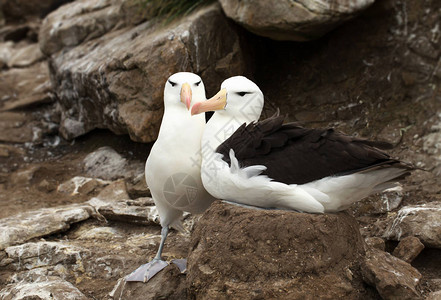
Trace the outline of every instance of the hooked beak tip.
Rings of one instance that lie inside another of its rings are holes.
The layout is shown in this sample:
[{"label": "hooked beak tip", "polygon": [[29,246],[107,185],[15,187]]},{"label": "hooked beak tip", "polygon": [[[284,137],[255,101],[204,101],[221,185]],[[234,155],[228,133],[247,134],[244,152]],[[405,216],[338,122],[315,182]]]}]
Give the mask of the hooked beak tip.
[{"label": "hooked beak tip", "polygon": [[196,114],[199,114],[199,110],[201,103],[202,102],[198,102],[196,103],[192,106],[191,113],[192,116]]}]

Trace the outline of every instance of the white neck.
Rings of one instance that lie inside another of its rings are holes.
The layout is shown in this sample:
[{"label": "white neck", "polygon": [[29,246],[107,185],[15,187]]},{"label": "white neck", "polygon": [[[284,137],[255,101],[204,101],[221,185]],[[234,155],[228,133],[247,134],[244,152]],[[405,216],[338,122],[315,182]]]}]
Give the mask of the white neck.
[{"label": "white neck", "polygon": [[203,164],[212,158],[212,156],[215,152],[217,147],[227,139],[244,123],[248,124],[248,120],[242,117],[235,117],[229,116],[225,114],[220,114],[216,112],[209,121],[206,125],[204,133],[202,139],[202,158]]},{"label": "white neck", "polygon": [[198,152],[200,149],[202,135],[205,127],[205,118],[204,114],[193,116],[184,108],[178,107],[165,107],[164,113],[158,137],[158,141],[163,141],[171,145],[175,145],[183,151],[192,151],[191,154]]}]

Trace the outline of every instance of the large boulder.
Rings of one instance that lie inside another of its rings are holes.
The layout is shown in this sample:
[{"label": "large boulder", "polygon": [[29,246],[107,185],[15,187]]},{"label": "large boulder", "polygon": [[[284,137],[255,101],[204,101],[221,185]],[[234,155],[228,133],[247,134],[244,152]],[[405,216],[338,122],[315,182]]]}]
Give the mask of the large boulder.
[{"label": "large boulder", "polygon": [[302,0],[298,1],[282,0],[248,0],[244,1],[224,0],[220,0],[221,5],[227,16],[254,33],[266,37],[277,40],[306,41],[316,39],[330,31],[343,22],[353,17],[376,1],[374,0],[363,0],[359,1],[337,0],[326,1],[320,0]]},{"label": "large boulder", "polygon": [[345,213],[331,214],[307,214],[287,211],[246,208],[221,202],[215,202],[204,214],[196,225],[192,238],[188,260],[188,271],[187,280],[190,296],[197,299],[227,299],[233,297],[237,299],[300,299],[325,297],[335,299],[341,298],[350,299],[359,298],[370,299],[374,296],[364,288],[358,266],[364,255],[364,242],[359,232],[358,225],[354,218]]},{"label": "large boulder", "polygon": [[[47,54],[52,54],[50,62],[51,75],[62,112],[60,133],[67,139],[75,138],[95,128],[107,128],[118,134],[128,133],[133,140],[147,142],[155,140],[158,132],[163,111],[162,97],[164,83],[168,76],[179,71],[191,71],[199,74],[204,78],[206,87],[214,91],[221,81],[232,74],[243,74],[246,70],[238,35],[233,25],[225,18],[219,5],[215,4],[200,9],[176,22],[167,25],[153,21],[148,21],[134,27],[124,22],[115,26],[118,10],[105,6],[88,14],[88,7],[95,5],[95,1],[85,0],[67,6],[84,5],[87,13],[80,19],[75,15],[70,19],[66,9],[60,9],[49,15],[40,31],[41,49]],[[124,19],[125,14],[121,13],[120,18]],[[114,1],[115,5],[122,1]],[[110,28],[114,29],[105,34]]]}]

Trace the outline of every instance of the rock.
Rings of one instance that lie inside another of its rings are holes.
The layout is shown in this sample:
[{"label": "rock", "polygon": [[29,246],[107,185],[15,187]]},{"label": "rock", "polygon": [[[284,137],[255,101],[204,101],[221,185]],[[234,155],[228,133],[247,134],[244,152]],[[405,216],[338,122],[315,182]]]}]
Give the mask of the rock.
[{"label": "rock", "polygon": [[417,237],[426,247],[441,248],[441,228],[440,224],[441,216],[441,202],[434,201],[426,204],[402,207],[390,223],[384,234],[384,237],[391,240],[399,241],[403,238],[411,236]]},{"label": "rock", "polygon": [[117,237],[122,237],[120,233],[119,233],[117,229],[110,227],[95,227],[97,228],[88,229],[78,233],[78,239],[83,240],[98,240],[102,239],[107,240]]},{"label": "rock", "polygon": [[440,300],[441,298],[441,290],[439,291],[429,293],[425,299],[428,300]]},{"label": "rock", "polygon": [[1,147],[0,148],[0,157],[9,157],[10,155],[10,153],[8,149]]},{"label": "rock", "polygon": [[69,194],[73,195],[80,194],[86,195],[91,193],[98,188],[102,188],[110,184],[110,181],[106,181],[104,180],[79,176],[73,178],[62,183],[58,186],[57,191],[62,193]]},{"label": "rock", "polygon": [[143,171],[142,173],[135,177],[131,180],[126,181],[127,191],[131,198],[146,197],[151,197],[151,193],[150,190],[147,185],[145,179],[145,175]]},{"label": "rock", "polygon": [[[16,68],[0,73],[0,92],[1,96],[0,105],[0,111],[4,111],[26,107],[30,105],[38,105],[53,102],[49,94],[52,87],[49,78],[49,74],[47,62],[40,62],[26,68]],[[15,58],[15,63],[25,64],[24,60],[29,59],[28,63],[35,58],[22,56],[26,54],[15,53],[17,54],[12,55],[11,59]],[[35,45],[31,47],[36,47]],[[11,60],[9,62],[11,65]]]},{"label": "rock", "polygon": [[366,240],[365,241],[368,246],[382,251],[385,251],[385,242],[382,238],[376,237],[368,237],[364,239]]},{"label": "rock", "polygon": [[23,170],[19,170],[11,175],[11,179],[10,182],[12,185],[23,186],[29,186],[36,172],[38,172],[41,168],[38,166],[30,166],[32,167]]},{"label": "rock", "polygon": [[143,171],[144,165],[145,164],[141,163],[129,164],[129,162],[113,149],[109,147],[105,146],[100,148],[86,156],[83,161],[84,165],[84,170],[89,176],[93,177],[97,177],[106,180],[113,180],[124,177],[130,177]]},{"label": "rock", "polygon": [[289,211],[252,209],[228,204],[219,201],[214,203],[201,217],[195,227],[192,237],[188,259],[188,267],[187,280],[189,297],[197,299],[225,299],[229,298],[244,299],[297,299],[326,297],[335,299],[340,298],[369,298],[358,275],[358,265],[364,253],[364,243],[359,232],[358,225],[354,218],[344,213],[332,214],[306,214]]},{"label": "rock", "polygon": [[39,47],[38,43],[34,43],[36,44],[31,44],[21,48],[15,50],[15,51],[11,56],[8,62],[8,68],[21,68],[30,66],[39,61],[43,60],[44,56]]},{"label": "rock", "polygon": [[392,211],[398,207],[401,203],[403,199],[403,194],[402,187],[395,187],[397,188],[390,189],[378,195],[371,196],[355,203],[351,207],[351,209],[359,214],[364,215],[381,214],[386,213]]},{"label": "rock", "polygon": [[34,211],[28,211],[11,217],[0,219],[0,250],[4,249],[9,246],[19,244],[27,241],[33,238],[41,237],[69,229],[71,224],[85,220],[89,218],[94,213],[92,207],[82,204],[84,205],[75,205],[51,208],[45,208]]},{"label": "rock", "polygon": [[121,19],[121,7],[124,1],[103,0],[98,2],[87,0],[75,1],[66,5],[62,8],[48,15],[44,20],[40,29],[39,40],[42,50],[48,57],[66,47],[73,47],[90,40],[100,37],[115,27]]},{"label": "rock", "polygon": [[[28,270],[48,266],[54,266],[60,263],[64,265],[69,264],[75,265],[77,260],[79,260],[84,251],[80,248],[65,244],[62,242],[54,242],[40,241],[42,242],[28,243],[22,245],[6,247],[5,251],[7,254],[7,258],[0,262],[1,265],[6,266],[15,270]],[[6,259],[9,263],[7,264],[1,263]]]},{"label": "rock", "polygon": [[22,143],[29,142],[33,141],[34,137],[33,133],[32,126],[28,126],[28,121],[27,117],[24,113],[16,112],[9,112],[1,113],[0,111],[0,141],[6,142],[17,143]]},{"label": "rock", "polygon": [[40,191],[49,193],[53,191],[57,188],[55,183],[49,181],[45,179],[44,179],[38,183],[37,188]]},{"label": "rock", "polygon": [[2,69],[6,66],[7,66],[10,59],[12,55],[14,43],[11,41],[6,41],[8,42],[4,42],[0,43],[0,69]]},{"label": "rock", "polygon": [[55,9],[61,5],[72,0],[41,0],[37,1],[17,0],[5,0],[0,3],[0,7],[3,15],[8,22],[12,22],[21,21],[29,19],[43,17],[51,11]]},{"label": "rock", "polygon": [[89,299],[70,283],[56,276],[52,276],[44,277],[46,276],[38,278],[34,281],[29,282],[25,281],[9,284],[0,291],[0,298],[3,300],[29,300],[33,299],[37,300],[85,300]]},{"label": "rock", "polygon": [[290,1],[279,1],[275,0],[269,1],[243,1],[239,2],[231,0],[219,0],[226,15],[255,34],[277,40],[306,41],[319,38],[345,21],[350,19],[374,3],[374,0],[350,1],[343,0],[321,1],[312,0]]},{"label": "rock", "polygon": [[120,180],[112,183],[101,191],[97,196],[90,199],[87,203],[94,207],[98,213],[108,220],[112,220],[132,223],[150,225],[160,225],[159,215],[151,197],[145,197],[134,200],[129,199],[124,180]]},{"label": "rock", "polygon": [[417,237],[415,237],[409,236],[402,239],[400,241],[396,248],[394,250],[392,254],[396,257],[408,263],[411,263],[421,252],[424,248],[424,246]]},{"label": "rock", "polygon": [[109,295],[112,299],[143,299],[147,300],[160,299],[166,299],[175,300],[188,299],[186,295],[186,284],[185,275],[181,273],[177,266],[173,264],[171,264],[159,273],[148,282],[148,284],[137,282],[130,282],[126,283],[124,279],[120,279],[112,291]]},{"label": "rock", "polygon": [[[68,10],[62,9],[53,12],[47,19],[40,32],[40,44],[44,53],[52,53],[50,67],[55,90],[62,112],[60,132],[67,140],[84,134],[95,128],[107,128],[118,134],[129,134],[134,141],[150,142],[156,140],[163,112],[163,88],[165,80],[170,74],[180,71],[191,71],[199,74],[204,78],[207,89],[214,91],[218,88],[219,83],[231,74],[245,74],[247,70],[244,57],[235,28],[225,18],[219,6],[215,4],[200,9],[183,18],[180,22],[171,23],[166,26],[149,21],[136,26],[118,27],[104,35],[106,24],[119,17],[111,14],[105,22],[96,22],[97,14],[104,14],[103,18],[107,18],[106,12],[113,8],[104,6],[93,13],[85,14],[80,24],[88,24],[95,21],[94,26],[102,26],[104,30],[92,28],[92,39],[81,43],[82,38],[76,34],[78,18],[68,16]],[[56,36],[57,26],[62,26],[65,38],[70,46],[78,45],[72,48],[68,47],[61,51],[55,45],[64,44],[59,40],[51,40],[50,34],[53,28]],[[97,6],[96,1],[86,0],[71,4],[85,7],[86,12],[92,7]]]},{"label": "rock", "polygon": [[385,252],[376,249],[372,249],[367,252],[361,269],[364,280],[370,285],[375,287],[383,299],[417,299],[421,297],[421,295],[417,288],[419,282],[422,276],[418,271],[409,264]]},{"label": "rock", "polygon": [[13,23],[5,25],[0,28],[0,41],[15,42],[25,41],[30,42],[36,42],[40,25],[40,20],[35,20],[33,21],[29,21],[25,23]]},{"label": "rock", "polygon": [[115,203],[119,201],[125,201],[129,199],[130,199],[128,194],[124,180],[118,180],[109,184],[100,192],[96,198],[101,201],[108,203]]},{"label": "rock", "polygon": [[[156,206],[150,206],[153,202],[152,198],[140,198],[135,201],[131,200],[125,200],[114,202],[108,202],[100,200],[98,197],[95,197],[88,201],[91,206],[95,207],[98,212],[107,219],[116,221],[125,222],[148,225],[160,225],[159,213],[158,212]],[[139,200],[144,199],[144,201]]]}]

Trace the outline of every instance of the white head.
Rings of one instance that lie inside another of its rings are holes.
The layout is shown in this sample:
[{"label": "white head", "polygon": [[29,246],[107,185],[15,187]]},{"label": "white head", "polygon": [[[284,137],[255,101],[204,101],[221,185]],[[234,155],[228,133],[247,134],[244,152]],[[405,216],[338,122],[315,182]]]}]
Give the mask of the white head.
[{"label": "white head", "polygon": [[173,108],[184,109],[189,110],[193,101],[193,103],[206,100],[205,89],[204,84],[199,76],[193,73],[187,72],[180,72],[174,74],[169,77],[165,85],[164,92],[164,103],[165,109],[175,107]]},{"label": "white head", "polygon": [[236,118],[245,122],[257,121],[259,118],[263,108],[264,102],[264,98],[263,94],[259,88],[255,83],[243,76],[234,76],[224,81],[221,86],[221,90],[216,95],[204,102],[195,103],[192,108],[191,113],[193,115],[208,111],[216,111],[216,114],[225,115]]}]

